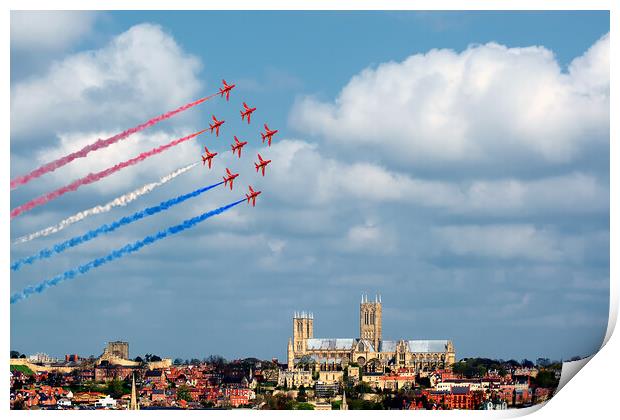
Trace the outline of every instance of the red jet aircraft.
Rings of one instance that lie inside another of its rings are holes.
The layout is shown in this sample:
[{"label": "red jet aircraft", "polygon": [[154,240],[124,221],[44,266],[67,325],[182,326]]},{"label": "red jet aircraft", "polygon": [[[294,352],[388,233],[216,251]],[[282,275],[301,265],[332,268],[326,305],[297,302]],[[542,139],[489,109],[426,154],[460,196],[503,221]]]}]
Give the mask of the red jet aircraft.
[{"label": "red jet aircraft", "polygon": [[213,118],[214,123],[209,125],[211,132],[212,134],[214,129],[216,130],[216,137],[219,136],[219,129],[222,124],[224,124],[225,120],[218,121],[214,115],[212,115],[212,120]]},{"label": "red jet aircraft", "polygon": [[231,145],[231,147],[233,155],[235,154],[235,151],[238,151],[238,156],[240,159],[242,149],[247,143],[247,141],[240,142],[237,137],[238,136],[234,136],[235,143]]},{"label": "red jet aircraft", "polygon": [[223,87],[220,87],[219,92],[222,98],[225,94],[227,102],[229,100],[230,92],[236,85],[235,84],[229,85],[227,83],[224,79],[222,81]]},{"label": "red jet aircraft", "polygon": [[271,146],[272,136],[276,134],[280,130],[270,130],[266,123],[264,126],[266,132],[265,133],[261,133],[263,144],[266,138],[268,141],[268,145]]},{"label": "red jet aircraft", "polygon": [[260,163],[255,163],[256,171],[258,172],[259,169],[262,169],[262,174],[264,177],[265,173],[265,169],[267,165],[272,161],[270,160],[263,160],[260,154],[258,154],[258,158]]},{"label": "red jet aircraft", "polygon": [[226,176],[223,177],[225,187],[229,181],[230,183],[230,188],[232,191],[233,187],[233,182],[235,178],[239,176],[238,172],[237,174],[232,174],[228,168],[226,168]]},{"label": "red jet aircraft", "polygon": [[242,122],[247,115],[247,121],[249,125],[250,123],[251,115],[257,108],[255,107],[251,108],[244,102],[243,101],[243,106],[245,110],[241,110],[240,112],[241,114],[242,120]]},{"label": "red jet aircraft", "polygon": [[261,194],[261,191],[254,191],[252,187],[250,185],[249,188],[249,193],[246,193],[247,202],[250,203],[250,200],[252,200],[252,206],[255,207],[256,197]]},{"label": "red jet aircraft", "polygon": [[204,166],[207,161],[208,163],[208,167],[211,168],[213,156],[214,157],[219,153],[215,152],[209,152],[208,148],[205,145],[205,151],[206,155],[204,156],[202,156],[203,166]]}]

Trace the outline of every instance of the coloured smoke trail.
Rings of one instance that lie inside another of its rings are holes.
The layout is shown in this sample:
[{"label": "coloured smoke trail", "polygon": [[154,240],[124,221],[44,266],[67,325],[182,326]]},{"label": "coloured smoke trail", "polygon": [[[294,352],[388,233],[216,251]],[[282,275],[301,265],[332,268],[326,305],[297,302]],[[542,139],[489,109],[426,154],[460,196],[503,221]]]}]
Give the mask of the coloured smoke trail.
[{"label": "coloured smoke trail", "polygon": [[94,174],[90,174],[82,178],[77,180],[66,186],[32,200],[11,210],[10,215],[11,219],[33,208],[46,203],[54,199],[63,195],[68,192],[77,190],[81,186],[90,184],[98,181],[106,177],[127,167],[132,166],[150,157],[161,153],[168,149],[187,141],[207,131],[206,129],[178,139],[164,145],[143,153],[129,160],[115,165],[107,169]]},{"label": "coloured smoke trail", "polygon": [[92,215],[105,213],[111,211],[113,208],[126,205],[140,197],[151,192],[156,188],[164,184],[195,167],[199,162],[195,162],[184,167],[178,169],[163,177],[158,181],[147,184],[131,192],[125,194],[103,205],[99,205],[77,213],[65,219],[54,225],[33,233],[17,238],[12,244],[24,243],[32,240],[38,237],[44,237],[62,230],[67,227]]},{"label": "coloured smoke trail", "polygon": [[127,245],[112,252],[104,257],[98,258],[42,282],[37,285],[24,288],[21,292],[13,294],[10,299],[12,305],[36,293],[41,293],[50,287],[74,278],[79,275],[84,274],[91,270],[109,262],[116,260],[139,250],[144,247],[167,237],[181,232],[192,227],[209,218],[222,213],[245,201],[245,198],[187,220],[179,224],[160,231],[153,235],[148,236],[141,240]]},{"label": "coloured smoke trail", "polygon": [[77,236],[63,242],[54,245],[51,249],[47,248],[29,257],[21,259],[11,264],[11,271],[17,271],[25,264],[31,264],[40,259],[49,258],[66,250],[96,238],[100,235],[112,232],[121,227],[130,224],[146,217],[154,215],[166,210],[189,199],[197,197],[206,192],[222,184],[223,180],[221,182],[205,187],[200,188],[190,193],[179,196],[162,202],[158,205],[147,208],[108,224],[104,224],[97,228],[89,231],[81,236]]},{"label": "coloured smoke trail", "polygon": [[213,94],[182,106],[178,108],[151,119],[142,124],[124,131],[107,139],[100,139],[93,143],[84,147],[80,150],[69,154],[42,166],[25,175],[17,177],[11,181],[11,189],[25,184],[32,180],[57,169],[69,163],[78,158],[86,157],[90,152],[107,147],[136,133],[172,117],[177,114],[200,104],[208,100],[218,94]]}]

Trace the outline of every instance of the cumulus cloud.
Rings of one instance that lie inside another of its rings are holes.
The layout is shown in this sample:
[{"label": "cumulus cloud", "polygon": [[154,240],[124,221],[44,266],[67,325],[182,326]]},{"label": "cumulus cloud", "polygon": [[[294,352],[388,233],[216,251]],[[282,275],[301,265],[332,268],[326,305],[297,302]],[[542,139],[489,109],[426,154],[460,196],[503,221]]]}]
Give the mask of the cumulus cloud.
[{"label": "cumulus cloud", "polygon": [[182,104],[196,97],[201,87],[198,73],[202,66],[197,58],[183,51],[173,38],[156,25],[140,24],[115,37],[101,49],[76,53],[52,64],[43,76],[17,83],[11,90],[11,135],[27,139],[26,135],[36,133],[41,129],[64,132],[97,128],[101,129],[116,125],[122,128]]},{"label": "cumulus cloud", "polygon": [[90,32],[96,19],[96,13],[89,11],[11,11],[11,47],[20,50],[40,51],[47,50],[59,50],[72,45]]},{"label": "cumulus cloud", "polygon": [[272,146],[269,152],[273,162],[273,193],[283,201],[316,205],[354,199],[361,207],[366,203],[400,202],[425,207],[446,209],[450,213],[474,215],[521,215],[562,210],[569,213],[606,211],[609,205],[609,189],[592,175],[576,172],[557,176],[531,180],[522,180],[514,178],[465,181],[451,181],[416,178],[372,163],[358,162],[351,163],[324,156],[316,145],[300,140],[284,140]]},{"label": "cumulus cloud", "polygon": [[543,162],[559,163],[570,162],[586,148],[598,144],[607,145],[609,132],[609,36],[605,35],[583,55],[574,60],[564,73],[551,51],[543,47],[511,48],[494,43],[474,45],[459,53],[445,49],[413,55],[401,62],[386,62],[375,68],[367,68],[352,78],[333,102],[325,102],[309,96],[299,100],[291,113],[291,125],[304,132],[324,136],[327,140],[351,149],[365,147],[393,162],[427,164],[453,162],[496,165],[498,159],[537,159]]},{"label": "cumulus cloud", "polygon": [[359,252],[377,254],[390,254],[396,248],[396,237],[389,229],[385,227],[369,221],[362,225],[357,225],[350,227],[344,239],[338,242],[337,247],[347,252]]},{"label": "cumulus cloud", "polygon": [[461,256],[470,256],[503,260],[514,259],[521,259],[545,262],[556,262],[563,261],[567,263],[581,262],[589,245],[601,249],[601,238],[599,233],[592,233],[580,235],[573,235],[560,232],[555,229],[546,227],[539,227],[532,224],[516,224],[478,225],[455,225],[433,228],[434,238],[440,253],[446,253]]},{"label": "cumulus cloud", "polygon": [[[108,168],[122,161],[128,160],[145,152],[191,133],[191,129],[172,131],[154,131],[135,133],[129,140],[119,143],[113,147],[104,149],[96,152],[96,157],[88,159],[79,159],[47,176],[43,181],[44,185],[55,186],[62,185],[91,173],[95,173]],[[119,191],[123,189],[128,189],[145,180],[150,180],[166,174],[162,168],[162,162],[171,170],[198,160],[200,153],[200,143],[189,141],[148,159],[94,184],[88,188],[101,192]],[[59,144],[53,147],[41,149],[34,153],[34,157],[40,165],[46,163],[76,150],[91,143],[99,138],[107,138],[114,134],[110,132],[72,132],[59,134]]]},{"label": "cumulus cloud", "polygon": [[448,226],[435,229],[436,235],[445,248],[456,255],[507,258],[518,258],[552,260],[558,259],[561,254],[554,236],[531,225],[511,225],[473,226]]}]

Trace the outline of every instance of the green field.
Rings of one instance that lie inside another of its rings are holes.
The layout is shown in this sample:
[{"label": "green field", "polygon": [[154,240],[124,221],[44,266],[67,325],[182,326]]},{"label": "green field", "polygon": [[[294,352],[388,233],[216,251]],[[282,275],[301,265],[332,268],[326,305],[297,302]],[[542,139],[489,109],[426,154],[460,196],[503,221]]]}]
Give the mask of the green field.
[{"label": "green field", "polygon": [[28,366],[22,365],[10,365],[10,369],[12,372],[17,371],[21,372],[28,375],[34,375],[34,373]]}]

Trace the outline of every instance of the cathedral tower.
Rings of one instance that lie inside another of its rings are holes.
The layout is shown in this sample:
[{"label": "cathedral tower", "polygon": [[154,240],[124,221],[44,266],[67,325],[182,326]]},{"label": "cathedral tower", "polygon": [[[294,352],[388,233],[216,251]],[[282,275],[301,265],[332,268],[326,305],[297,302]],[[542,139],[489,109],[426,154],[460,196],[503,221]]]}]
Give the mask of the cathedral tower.
[{"label": "cathedral tower", "polygon": [[313,338],[313,314],[304,312],[295,312],[293,319],[293,349],[294,353],[303,355],[306,350],[306,340],[309,338]]},{"label": "cathedral tower", "polygon": [[382,308],[380,295],[377,295],[374,302],[368,300],[368,295],[362,295],[360,306],[360,338],[368,340],[373,344],[375,351],[379,351],[379,345],[382,339]]}]

